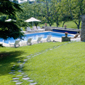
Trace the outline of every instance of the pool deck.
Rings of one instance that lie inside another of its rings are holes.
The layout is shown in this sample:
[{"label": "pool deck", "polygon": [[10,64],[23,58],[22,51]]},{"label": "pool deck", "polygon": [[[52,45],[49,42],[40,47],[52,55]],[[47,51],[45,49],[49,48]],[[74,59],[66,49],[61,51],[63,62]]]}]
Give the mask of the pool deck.
[{"label": "pool deck", "polygon": [[[57,42],[61,42],[61,38],[56,38],[52,37],[51,40],[52,41]],[[26,46],[26,44],[27,46],[26,41],[22,41],[18,44],[20,44],[20,46]],[[10,45],[5,43],[3,43],[3,46],[8,47],[10,47]],[[36,41],[32,41],[33,44],[37,44],[37,42]],[[47,41],[43,41],[41,42],[45,42]],[[2,44],[1,42],[0,44]],[[11,47],[13,47],[12,45]]]},{"label": "pool deck", "polygon": [[[54,42],[62,42],[62,38],[55,37],[51,37],[51,41]],[[20,41],[19,45],[20,43],[20,46],[27,46],[27,45],[26,41]],[[77,41],[75,42],[81,41],[80,38],[74,38],[76,39],[71,39],[71,41]],[[5,43],[0,43],[1,44],[3,44],[3,46],[8,47],[10,47],[10,45]],[[33,44],[37,44],[37,42],[35,41],[32,42]],[[41,40],[43,41],[41,42],[47,42],[45,41]],[[30,33],[26,33],[24,34],[28,34]],[[44,31],[44,32],[48,32],[47,31]],[[50,32],[52,31],[48,31],[49,32]],[[12,47],[13,47],[13,46],[12,45]]]}]

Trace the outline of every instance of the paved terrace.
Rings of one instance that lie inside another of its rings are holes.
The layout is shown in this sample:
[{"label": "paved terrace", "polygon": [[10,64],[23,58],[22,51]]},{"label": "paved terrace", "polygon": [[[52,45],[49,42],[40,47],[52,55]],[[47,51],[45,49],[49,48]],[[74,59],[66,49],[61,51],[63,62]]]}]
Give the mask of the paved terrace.
[{"label": "paved terrace", "polygon": [[[68,30],[68,28],[64,29],[66,28],[56,27],[47,27],[47,30],[42,32],[53,31],[51,30],[55,29],[63,31],[64,30],[69,31],[67,30],[72,31],[77,31],[75,32],[81,31],[77,29],[73,29],[69,28]],[[54,38],[56,37],[51,37],[51,41],[56,42],[62,42],[62,38],[56,38],[58,37]],[[26,46],[27,45],[26,41],[21,41],[20,44],[20,46]],[[71,39],[71,41],[81,41],[80,38],[75,38],[77,39]],[[3,46],[10,47],[10,45],[5,43],[3,43]],[[35,42],[34,40],[33,44],[37,44],[36,40]],[[25,34],[29,34],[29,32],[25,32]],[[43,42],[45,42],[44,40]],[[2,44],[1,42],[0,44]],[[46,28],[45,27],[45,29],[46,29]]]}]

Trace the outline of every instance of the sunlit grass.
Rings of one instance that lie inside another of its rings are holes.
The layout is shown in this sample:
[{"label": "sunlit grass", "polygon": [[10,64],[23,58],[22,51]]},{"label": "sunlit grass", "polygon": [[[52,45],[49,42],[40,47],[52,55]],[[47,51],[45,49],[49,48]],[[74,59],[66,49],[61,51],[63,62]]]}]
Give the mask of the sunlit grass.
[{"label": "sunlit grass", "polygon": [[[67,23],[66,21],[64,25],[66,25],[67,28],[72,28],[77,29],[77,25],[72,21],[68,21]],[[59,27],[62,27],[63,23],[62,21],[60,24],[59,22]],[[52,26],[56,27],[56,23],[55,22]],[[65,26],[63,26],[63,27],[64,27]],[[81,26],[80,25],[80,27],[81,27]]]},{"label": "sunlit grass", "polygon": [[[29,55],[33,54],[33,55],[40,52],[44,52],[42,54],[38,55],[34,56],[36,57],[31,57],[24,65],[23,71],[33,80],[39,84],[37,85],[84,85],[85,83],[85,64],[85,43],[83,42],[76,42],[72,43],[64,42],[58,43],[60,42],[47,42],[49,43],[45,43],[35,44],[31,46],[25,46],[17,48],[4,47],[0,47],[0,55],[1,53],[5,53],[5,54],[0,61],[0,85],[16,85],[14,84],[16,83],[12,82],[12,78],[17,76],[17,75],[21,73],[17,71],[19,70],[18,69],[19,63],[16,62],[19,60],[21,60],[22,63],[24,59],[26,59]],[[22,79],[23,77],[24,76],[20,76],[19,79],[22,83],[23,81],[22,85],[29,85],[29,82]],[[9,74],[13,65],[16,65],[15,70],[16,70],[15,72],[16,74],[15,75]],[[45,52],[46,48],[47,50],[49,47],[49,50]],[[56,48],[52,48],[56,46]]]},{"label": "sunlit grass", "polygon": [[[66,21],[64,25],[68,26],[66,27],[68,28],[72,28],[77,29],[77,25],[72,21],[67,21],[67,23]],[[60,22],[58,27],[62,27],[63,23],[64,22]],[[57,27],[55,22],[52,26],[53,27]],[[43,26],[45,26],[45,24],[38,24],[42,27]],[[50,25],[48,24],[46,25],[48,26]],[[81,25],[80,23],[80,27],[81,29]]]},{"label": "sunlit grass", "polygon": [[84,71],[85,67],[85,43],[77,42],[79,43],[71,43],[66,45],[62,45],[62,46],[53,50],[49,50],[49,51],[42,54],[33,58],[32,58],[27,62],[25,67],[26,67],[25,69],[28,75],[33,79],[39,83],[37,84],[44,85],[84,85],[85,83],[85,69]]},{"label": "sunlit grass", "polygon": [[[64,25],[66,25],[68,29],[69,28],[78,29],[76,24],[72,21],[67,21],[67,23],[66,21]],[[60,22],[58,27],[62,27],[63,23],[64,22]],[[38,26],[40,26],[42,28],[44,25],[45,27],[45,24],[43,24],[39,23]],[[53,27],[57,27],[55,22],[52,26]],[[25,27],[21,27],[23,28],[24,31],[25,29]],[[80,24],[80,30],[81,28],[81,22]],[[48,24],[46,25],[48,26],[50,25]],[[63,27],[64,27],[64,26],[63,25]],[[31,28],[32,28],[32,27],[31,26]]]},{"label": "sunlit grass", "polygon": [[[49,42],[50,43],[45,43],[37,44],[30,46],[25,46],[17,48],[4,47],[0,47],[0,85],[8,85],[6,84],[11,85],[15,85],[14,81],[13,83],[12,80],[13,77],[16,77],[17,74],[19,74],[19,72],[17,72],[18,69],[14,69],[17,70],[15,72],[16,74],[14,75],[9,74],[9,73],[11,70],[14,64],[15,65],[18,67],[20,65],[17,63],[20,59],[22,62],[24,58],[25,59],[28,55],[36,53],[44,50],[52,47],[58,45],[62,44],[61,43],[57,43]],[[23,83],[23,85],[27,85],[28,84],[25,80]],[[22,77],[21,76],[20,81],[22,81]]]}]

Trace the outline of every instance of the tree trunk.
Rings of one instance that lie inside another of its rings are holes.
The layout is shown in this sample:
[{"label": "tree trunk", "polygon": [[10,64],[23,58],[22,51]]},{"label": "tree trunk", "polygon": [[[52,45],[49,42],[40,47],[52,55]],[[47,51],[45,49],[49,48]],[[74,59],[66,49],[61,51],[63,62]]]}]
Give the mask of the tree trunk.
[{"label": "tree trunk", "polygon": [[80,25],[81,19],[79,17],[79,21],[78,24],[75,20],[74,22],[77,26],[78,29],[80,29]]},{"label": "tree trunk", "polygon": [[64,26],[65,22],[64,20],[62,27]]},{"label": "tree trunk", "polygon": [[78,30],[80,27],[79,23],[77,26]]},{"label": "tree trunk", "polygon": [[58,18],[57,16],[56,26],[58,27],[59,23],[58,25]]},{"label": "tree trunk", "polygon": [[49,23],[49,27],[50,26],[53,24]]}]

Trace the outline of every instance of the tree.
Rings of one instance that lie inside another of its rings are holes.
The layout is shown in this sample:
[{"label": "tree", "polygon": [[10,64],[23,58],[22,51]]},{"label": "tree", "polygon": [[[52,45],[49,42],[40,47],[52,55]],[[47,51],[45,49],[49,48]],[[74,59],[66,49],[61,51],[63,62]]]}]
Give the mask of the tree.
[{"label": "tree", "polygon": [[18,19],[20,23],[21,23],[21,25],[25,26],[25,25],[27,26],[28,25],[31,26],[31,23],[27,23],[27,25],[26,25],[26,21],[24,24],[24,22],[20,22],[20,21],[24,21],[30,18],[30,17],[34,17],[39,19],[39,17],[40,13],[39,10],[40,6],[39,8],[40,5],[35,2],[35,3],[30,4],[27,2],[22,4],[21,5],[21,6],[23,10],[23,12],[17,13]]},{"label": "tree", "polygon": [[41,0],[39,1],[42,2],[41,5],[40,9],[41,8],[40,10],[39,10],[41,14],[42,19],[41,19],[43,23],[47,23],[51,26],[53,23],[53,13],[51,8],[52,4],[51,5],[51,0],[43,0],[45,1]]},{"label": "tree", "polygon": [[60,12],[61,8],[61,4],[60,1],[56,0],[58,1],[54,0],[52,0],[51,2],[52,6],[51,7],[53,13],[52,17],[53,15],[53,19],[56,24],[57,28],[58,27],[61,17],[61,10]]},{"label": "tree", "polygon": [[15,39],[19,37],[22,38],[23,34],[23,33],[20,32],[20,28],[19,28],[18,24],[15,24],[17,23],[12,21],[10,22],[5,22],[6,17],[8,16],[12,16],[16,17],[16,12],[19,12],[23,10],[21,9],[19,4],[14,3],[9,0],[0,0],[0,38],[8,39],[6,38],[11,37],[13,37]]},{"label": "tree", "polygon": [[45,2],[46,6],[46,10],[45,17],[47,21],[47,23],[51,26],[53,23],[53,15],[52,17],[53,14],[51,10],[52,5],[51,4],[50,2],[52,1],[47,2],[49,1],[47,0]]},{"label": "tree", "polygon": [[64,12],[65,10],[70,13],[70,17],[71,16],[73,21],[77,26],[78,30],[80,28],[81,18],[81,17],[83,14],[84,12],[85,14],[85,8],[84,10],[85,6],[85,0],[64,0],[62,1],[63,5]]}]

